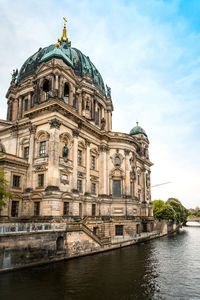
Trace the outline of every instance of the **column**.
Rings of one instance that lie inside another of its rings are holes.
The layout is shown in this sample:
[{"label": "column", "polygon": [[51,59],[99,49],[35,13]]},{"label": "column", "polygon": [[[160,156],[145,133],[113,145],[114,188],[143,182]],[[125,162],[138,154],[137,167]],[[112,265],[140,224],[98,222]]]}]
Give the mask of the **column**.
[{"label": "column", "polygon": [[48,155],[49,153],[48,168],[48,176],[47,185],[55,186],[59,186],[60,177],[59,174],[59,129],[61,125],[61,122],[57,119],[55,118],[49,121],[50,127],[49,134],[50,132],[49,143],[49,148]]},{"label": "column", "polygon": [[56,74],[55,77],[55,89],[58,90],[58,74]]},{"label": "column", "polygon": [[106,195],[107,193],[107,179],[108,181],[107,172],[107,152],[109,149],[107,145],[101,145],[100,148],[100,153],[99,170],[100,174],[99,178],[100,178],[99,186],[100,194]]},{"label": "column", "polygon": [[130,196],[130,179],[129,164],[129,155],[130,151],[128,150],[126,150],[124,151],[125,155],[125,194],[126,196]]},{"label": "column", "polygon": [[29,156],[28,161],[29,165],[27,173],[27,187],[33,187],[33,165],[35,153],[35,140],[36,126],[31,124],[29,128],[30,133],[29,146]]},{"label": "column", "polygon": [[28,97],[28,111],[31,107],[31,92],[29,92]]},{"label": "column", "polygon": [[86,141],[86,148],[87,146],[86,153],[86,191],[87,193],[91,193],[90,175],[90,162],[91,158],[90,153],[90,142],[88,141]]},{"label": "column", "polygon": [[73,95],[74,89],[72,84],[70,84],[69,97],[69,103],[72,107],[73,105]]},{"label": "column", "polygon": [[76,190],[77,190],[77,159],[78,145],[78,141],[79,131],[76,129],[74,129],[73,132],[73,138],[74,136],[73,145],[73,189]]}]

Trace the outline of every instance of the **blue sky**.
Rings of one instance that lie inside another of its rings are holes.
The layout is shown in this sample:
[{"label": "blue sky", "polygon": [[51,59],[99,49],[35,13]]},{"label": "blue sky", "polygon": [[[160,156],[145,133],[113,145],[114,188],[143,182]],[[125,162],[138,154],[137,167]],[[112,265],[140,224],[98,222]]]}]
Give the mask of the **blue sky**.
[{"label": "blue sky", "polygon": [[152,168],[152,184],[170,181],[168,185],[152,188],[152,198],[165,200],[169,197],[178,197],[187,208],[200,205],[199,187],[200,175],[200,64],[200,1],[188,0],[168,0],[96,1],[80,1],[56,0],[28,1],[0,0],[0,17],[1,21],[0,34],[1,39],[0,60],[0,97],[1,105],[0,118],[6,118],[6,101],[5,96],[11,77],[12,69],[20,68],[24,61],[39,48],[56,42],[62,31],[63,22],[62,17],[66,16],[68,20],[67,26],[68,34],[73,46],[79,49],[91,59],[101,73],[104,80],[112,89],[112,97],[115,110],[113,114],[113,130],[127,132],[133,127],[138,120],[149,136],[151,161],[155,164]]}]

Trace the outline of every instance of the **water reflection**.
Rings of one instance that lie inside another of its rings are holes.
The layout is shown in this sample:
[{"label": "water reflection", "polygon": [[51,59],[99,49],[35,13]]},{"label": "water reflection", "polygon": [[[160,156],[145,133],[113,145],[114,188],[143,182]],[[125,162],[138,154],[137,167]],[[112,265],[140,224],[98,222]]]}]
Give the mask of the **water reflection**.
[{"label": "water reflection", "polygon": [[198,299],[200,291],[199,285],[200,263],[200,258],[198,257],[200,241],[200,228],[187,228],[177,235],[156,240],[148,243],[140,244],[122,249],[101,254],[58,263],[54,264],[0,275],[0,284],[1,298],[6,300],[13,299],[21,299],[38,300],[43,299],[48,300],[95,299],[112,299],[114,300],[137,299],[141,300],[146,299]]}]

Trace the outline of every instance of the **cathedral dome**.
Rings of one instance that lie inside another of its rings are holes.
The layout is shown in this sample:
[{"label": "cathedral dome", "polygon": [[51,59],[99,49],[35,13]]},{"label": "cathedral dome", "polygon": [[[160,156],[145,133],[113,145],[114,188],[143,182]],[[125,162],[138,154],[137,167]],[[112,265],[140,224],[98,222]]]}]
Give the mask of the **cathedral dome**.
[{"label": "cathedral dome", "polygon": [[84,55],[81,51],[75,48],[71,48],[71,46],[64,42],[59,45],[59,48],[57,45],[53,44],[49,46],[44,48],[40,48],[37,52],[28,58],[22,66],[19,72],[17,80],[18,82],[27,77],[34,74],[34,73],[39,67],[42,63],[49,60],[53,58],[60,58],[69,66],[74,70],[75,74],[82,77],[87,75],[99,89],[106,95],[104,83],[101,75],[88,56]]},{"label": "cathedral dome", "polygon": [[138,126],[138,122],[136,122],[137,126],[133,127],[130,132],[129,135],[133,136],[134,135],[138,134],[142,134],[146,136],[147,138],[147,135],[145,131],[142,127]]}]

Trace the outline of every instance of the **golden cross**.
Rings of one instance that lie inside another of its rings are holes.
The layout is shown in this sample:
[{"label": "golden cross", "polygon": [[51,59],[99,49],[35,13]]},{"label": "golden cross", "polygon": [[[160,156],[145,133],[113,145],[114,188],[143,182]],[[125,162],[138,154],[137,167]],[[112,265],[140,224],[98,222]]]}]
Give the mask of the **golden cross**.
[{"label": "golden cross", "polygon": [[139,122],[137,121],[136,123],[138,127]]},{"label": "golden cross", "polygon": [[63,17],[64,21],[64,25],[66,25],[67,21],[66,17]]}]

